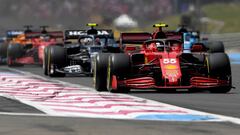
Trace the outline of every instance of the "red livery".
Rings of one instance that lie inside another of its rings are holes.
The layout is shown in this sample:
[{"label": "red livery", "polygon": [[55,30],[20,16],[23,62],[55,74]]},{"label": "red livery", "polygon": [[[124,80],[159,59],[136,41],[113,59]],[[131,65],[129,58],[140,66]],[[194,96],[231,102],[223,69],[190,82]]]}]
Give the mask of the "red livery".
[{"label": "red livery", "polygon": [[161,38],[161,36],[156,37],[156,33],[152,34],[146,33],[122,33],[120,39],[120,43],[124,49],[124,53],[100,54],[96,57],[94,73],[94,83],[96,90],[101,91],[107,90],[111,92],[127,92],[131,89],[155,89],[160,90],[164,89],[168,90],[177,89],[187,89],[192,90],[201,89],[208,90],[215,93],[226,93],[232,88],[231,75],[231,69],[228,56],[224,53],[224,49],[221,50],[222,46],[208,47],[202,43],[197,43],[192,46],[191,53],[183,53],[183,44],[180,38],[177,36],[179,33],[174,34]]},{"label": "red livery", "polygon": [[43,62],[44,48],[51,45],[55,45],[63,42],[63,32],[59,31],[53,31],[51,32],[45,32],[47,33],[39,32],[27,32],[23,34],[18,36],[17,38],[13,40],[13,42],[9,44],[8,49],[8,65],[11,66],[21,64],[43,64]]}]

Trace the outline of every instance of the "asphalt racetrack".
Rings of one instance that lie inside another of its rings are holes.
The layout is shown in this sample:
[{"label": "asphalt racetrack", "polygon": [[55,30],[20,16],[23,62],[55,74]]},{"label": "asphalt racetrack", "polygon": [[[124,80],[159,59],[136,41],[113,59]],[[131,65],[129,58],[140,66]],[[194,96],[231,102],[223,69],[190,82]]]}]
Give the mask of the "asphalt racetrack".
[{"label": "asphalt racetrack", "polygon": [[[240,125],[229,122],[198,122],[160,121],[130,120],[107,119],[89,118],[73,117],[75,118],[67,117],[53,117],[46,115],[41,111],[29,106],[14,100],[8,99],[4,97],[0,97],[0,134],[13,135],[17,134],[18,135],[49,135],[47,134],[56,135],[63,135],[61,134],[74,135],[78,134],[81,135],[113,135],[123,134],[136,135],[153,135],[157,134],[168,135],[184,135],[188,134],[190,135],[195,134],[199,135],[212,134],[220,135],[221,134],[230,134],[234,135],[239,134],[240,129]],[[129,95],[157,101],[165,103],[199,111],[233,117],[240,118],[240,91],[239,93],[240,84],[239,77],[240,79],[239,64],[232,65],[233,84],[236,88],[227,94],[212,94],[206,91],[202,91],[191,93],[183,91],[179,91],[174,93],[154,91],[141,91],[133,90]],[[88,87],[92,87],[92,78],[88,77],[73,77],[69,76],[64,78],[52,78],[54,79],[79,85],[83,85]],[[41,67],[27,65],[26,66],[12,68],[20,71],[29,72],[43,77],[49,79],[53,79],[43,75]],[[0,72],[13,72],[13,70],[8,70],[6,66],[0,66]]]}]

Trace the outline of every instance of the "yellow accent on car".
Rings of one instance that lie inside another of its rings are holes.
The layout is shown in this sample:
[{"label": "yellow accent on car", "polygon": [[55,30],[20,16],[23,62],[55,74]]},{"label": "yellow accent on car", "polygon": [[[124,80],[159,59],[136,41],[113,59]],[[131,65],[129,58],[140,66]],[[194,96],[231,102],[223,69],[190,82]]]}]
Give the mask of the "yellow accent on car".
[{"label": "yellow accent on car", "polygon": [[205,58],[206,60],[207,69],[208,73],[208,77],[210,77],[209,73],[210,75],[210,67],[208,58],[207,57]]},{"label": "yellow accent on car", "polygon": [[145,58],[145,64],[149,63],[148,62],[148,58],[146,56]]},{"label": "yellow accent on car", "polygon": [[98,26],[98,24],[94,23],[87,23],[87,26],[94,27]]},{"label": "yellow accent on car", "polygon": [[168,25],[164,23],[160,23],[158,24],[154,24],[153,27],[168,27]]},{"label": "yellow accent on car", "polygon": [[110,90],[111,86],[111,62],[112,61],[108,60],[107,74],[107,89]]},{"label": "yellow accent on car", "polygon": [[175,65],[165,65],[165,69],[166,69],[170,70],[177,69],[177,66]]}]

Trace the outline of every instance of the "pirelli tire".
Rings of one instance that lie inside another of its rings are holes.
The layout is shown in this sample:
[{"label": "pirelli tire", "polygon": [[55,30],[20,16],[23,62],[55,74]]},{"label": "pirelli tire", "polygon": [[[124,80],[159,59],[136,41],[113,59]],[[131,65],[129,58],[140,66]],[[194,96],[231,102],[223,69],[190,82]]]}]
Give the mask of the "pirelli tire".
[{"label": "pirelli tire", "polygon": [[49,46],[47,53],[48,51],[48,58],[47,63],[48,61],[47,66],[48,66],[47,70],[48,68],[48,72],[47,74],[51,77],[64,77],[65,75],[65,73],[64,72],[60,72],[59,69],[63,68],[66,64],[66,52],[64,48],[65,47],[57,46]]},{"label": "pirelli tire", "polygon": [[23,46],[20,44],[9,44],[7,50],[7,62],[8,66],[18,66],[22,64],[19,64],[15,63],[15,59],[20,58],[22,55],[23,57],[24,51]]},{"label": "pirelli tire", "polygon": [[211,78],[217,78],[221,80],[225,80],[229,82],[228,85],[224,86],[214,87],[216,88],[211,88],[208,90],[212,93],[226,93],[230,91],[232,87],[232,78],[230,62],[229,57],[224,53],[213,53],[206,56],[208,68],[208,73]]},{"label": "pirelli tire", "polygon": [[208,52],[211,53],[224,53],[225,52],[225,48],[223,42],[219,41],[210,41],[206,43],[205,46],[207,49],[208,47]]},{"label": "pirelli tire", "polygon": [[0,45],[0,64],[6,63],[4,62],[6,61],[2,61],[7,58],[7,52],[8,44],[7,43],[3,43],[1,44]]},{"label": "pirelli tire", "polygon": [[48,46],[44,48],[44,54],[43,58],[44,56],[43,61],[43,67],[44,75],[48,75],[48,56],[49,46]]},{"label": "pirelli tire", "polygon": [[[127,76],[130,72],[130,59],[128,55],[124,53],[114,53],[116,54],[112,54],[109,56],[107,72],[107,89],[109,92],[120,93],[128,93],[130,90],[131,89],[124,86],[119,86],[118,83],[118,79],[122,79]],[[113,87],[114,83],[116,85]],[[114,81],[116,82],[113,82]]]},{"label": "pirelli tire", "polygon": [[7,52],[8,44],[7,43],[3,43],[1,44],[0,45],[0,57],[2,57],[6,58],[7,56]]},{"label": "pirelli tire", "polygon": [[99,53],[95,58],[93,64],[94,62],[93,67],[93,76],[94,88],[98,91],[107,91],[107,72],[108,58],[110,54],[111,53]]}]

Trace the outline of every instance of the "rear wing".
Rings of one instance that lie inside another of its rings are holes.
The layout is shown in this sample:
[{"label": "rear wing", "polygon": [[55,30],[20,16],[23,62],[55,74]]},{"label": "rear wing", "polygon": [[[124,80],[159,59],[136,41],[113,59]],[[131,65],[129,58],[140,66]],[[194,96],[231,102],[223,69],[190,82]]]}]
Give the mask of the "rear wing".
[{"label": "rear wing", "polygon": [[119,43],[120,41],[120,45],[125,44],[142,44],[144,41],[152,39],[152,34],[150,33],[145,32],[143,33],[121,33]]},{"label": "rear wing", "polygon": [[184,41],[187,35],[188,36],[194,37],[198,39],[201,37],[199,35],[201,34],[197,31],[182,32],[168,31],[165,32],[167,38],[171,39],[180,40]]},{"label": "rear wing", "polygon": [[51,37],[52,38],[64,38],[63,32],[61,31],[53,31],[45,33],[39,32],[33,32],[25,33],[26,38],[30,39],[33,38],[38,38],[43,35],[46,35]]},{"label": "rear wing", "polygon": [[[88,35],[87,30],[66,30],[65,33],[65,40],[72,39],[78,39],[80,35],[81,36],[84,35]],[[97,31],[97,35],[106,35],[113,36],[113,32],[112,30],[104,29],[98,29]]]},{"label": "rear wing", "polygon": [[40,37],[41,33],[42,32],[29,32],[25,33],[26,40],[27,39],[36,38]]},{"label": "rear wing", "polygon": [[54,38],[62,38],[63,40],[64,36],[64,33],[61,31],[53,31],[49,32],[49,30],[47,34],[51,37]]},{"label": "rear wing", "polygon": [[172,31],[167,31],[165,32],[164,32],[167,38],[179,40],[182,40],[183,36],[183,34],[178,32]]},{"label": "rear wing", "polygon": [[8,30],[6,33],[7,38],[10,39],[14,38],[21,34],[24,34],[24,31],[22,30]]},{"label": "rear wing", "polygon": [[87,34],[85,30],[65,30],[65,40],[72,39],[78,39],[79,37],[79,36],[83,35],[87,35]]}]

